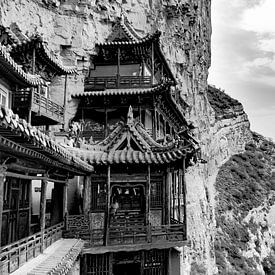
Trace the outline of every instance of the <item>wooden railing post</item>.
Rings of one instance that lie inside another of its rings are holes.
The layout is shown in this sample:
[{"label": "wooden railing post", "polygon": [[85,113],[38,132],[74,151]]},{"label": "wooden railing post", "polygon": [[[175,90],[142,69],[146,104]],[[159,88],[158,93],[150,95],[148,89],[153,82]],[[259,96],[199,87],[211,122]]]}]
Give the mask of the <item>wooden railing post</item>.
[{"label": "wooden railing post", "polygon": [[111,193],[110,186],[110,165],[108,165],[107,170],[107,191],[106,189],[107,197],[107,202],[105,214],[104,235],[104,245],[107,246],[108,244],[109,234],[110,216],[110,208],[111,196],[110,191]]},{"label": "wooden railing post", "polygon": [[44,238],[45,228],[46,206],[46,194],[47,186],[48,182],[46,180],[42,180],[41,183],[41,188],[40,205],[40,222],[41,240],[41,254],[44,250]]},{"label": "wooden railing post", "polygon": [[5,165],[1,165],[0,168],[0,248],[1,246],[1,242],[2,242],[1,238],[2,220],[3,209],[4,197],[3,198],[4,190],[4,185],[6,178],[6,173],[7,167]]},{"label": "wooden railing post", "polygon": [[68,224],[67,220],[68,216],[67,203],[68,205],[68,182],[66,182],[65,184],[64,182],[63,189],[63,217],[65,224],[65,228],[67,231],[68,227],[67,229]]}]

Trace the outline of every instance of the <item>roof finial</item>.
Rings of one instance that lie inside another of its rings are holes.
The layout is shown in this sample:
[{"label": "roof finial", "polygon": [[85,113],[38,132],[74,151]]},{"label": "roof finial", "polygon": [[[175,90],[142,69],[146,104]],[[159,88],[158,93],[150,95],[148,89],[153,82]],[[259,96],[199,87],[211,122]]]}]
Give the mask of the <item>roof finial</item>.
[{"label": "roof finial", "polygon": [[133,125],[134,121],[133,112],[132,106],[130,104],[127,116],[127,124],[128,126]]}]

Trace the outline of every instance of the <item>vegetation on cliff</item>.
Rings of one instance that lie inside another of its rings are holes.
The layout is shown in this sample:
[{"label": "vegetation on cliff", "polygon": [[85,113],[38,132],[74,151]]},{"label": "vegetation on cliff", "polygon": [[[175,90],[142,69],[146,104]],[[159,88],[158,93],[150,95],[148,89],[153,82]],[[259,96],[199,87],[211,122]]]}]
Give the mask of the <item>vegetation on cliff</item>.
[{"label": "vegetation on cliff", "polygon": [[[272,259],[266,259],[261,262],[260,258],[254,257],[246,257],[244,252],[249,250],[249,246],[251,241],[251,233],[257,231],[259,226],[251,218],[248,222],[243,219],[248,215],[249,211],[256,208],[266,201],[269,207],[275,204],[275,195],[271,195],[275,189],[275,179],[273,170],[275,166],[274,158],[275,144],[259,135],[254,133],[252,143],[247,144],[244,153],[232,156],[229,161],[222,166],[218,174],[216,182],[217,198],[216,213],[217,233],[215,243],[216,262],[219,270],[219,274],[260,274],[256,266],[262,265],[266,274],[272,274],[273,264]],[[255,239],[255,249],[259,248],[259,240]],[[261,230],[267,230],[268,223],[262,226]]]},{"label": "vegetation on cliff", "polygon": [[237,100],[233,98],[228,95],[223,91],[213,86],[208,85],[207,95],[208,99],[211,106],[214,110],[216,119],[218,119],[231,118],[244,113],[243,107],[241,103]]}]

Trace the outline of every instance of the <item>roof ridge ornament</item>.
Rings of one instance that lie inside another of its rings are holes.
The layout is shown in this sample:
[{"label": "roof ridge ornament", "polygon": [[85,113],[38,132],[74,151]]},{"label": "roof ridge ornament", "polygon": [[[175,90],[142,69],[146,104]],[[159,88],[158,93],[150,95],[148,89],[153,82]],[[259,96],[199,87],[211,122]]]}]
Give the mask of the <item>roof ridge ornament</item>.
[{"label": "roof ridge ornament", "polygon": [[134,123],[133,110],[131,105],[130,105],[128,110],[127,119],[127,124],[130,128],[131,125],[132,127]]}]

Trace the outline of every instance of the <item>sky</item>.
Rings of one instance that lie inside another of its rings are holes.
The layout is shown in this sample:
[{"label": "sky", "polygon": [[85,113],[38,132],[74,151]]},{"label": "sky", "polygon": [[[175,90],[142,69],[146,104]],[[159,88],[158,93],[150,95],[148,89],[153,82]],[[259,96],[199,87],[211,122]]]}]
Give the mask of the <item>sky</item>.
[{"label": "sky", "polygon": [[223,89],[226,93],[240,101],[243,105],[251,123],[251,129],[267,137],[273,138],[275,142],[275,0],[212,0],[212,62],[208,82],[219,88]]}]

